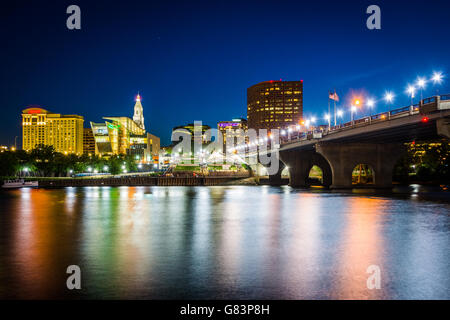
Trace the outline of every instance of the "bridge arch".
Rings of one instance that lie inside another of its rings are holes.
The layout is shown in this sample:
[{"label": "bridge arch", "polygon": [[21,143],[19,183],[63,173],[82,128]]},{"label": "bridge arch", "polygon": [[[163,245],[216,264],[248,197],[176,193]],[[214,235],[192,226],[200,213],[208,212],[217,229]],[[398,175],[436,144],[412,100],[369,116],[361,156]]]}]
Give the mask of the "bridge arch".
[{"label": "bridge arch", "polygon": [[293,187],[308,187],[312,184],[309,178],[311,170],[314,166],[320,168],[322,172],[322,185],[329,187],[332,183],[332,171],[328,161],[314,150],[300,151],[291,150],[293,151],[284,151],[280,152],[280,157],[289,169],[290,185]]},{"label": "bridge arch", "polygon": [[327,181],[326,176],[326,170],[322,169],[321,167],[317,165],[313,165],[309,171],[307,178],[307,184],[311,186],[321,186],[326,185],[323,183]]},{"label": "bridge arch", "polygon": [[404,150],[403,144],[398,143],[324,143],[316,145],[316,150],[325,157],[330,164],[332,171],[333,181],[332,188],[351,188],[355,185],[352,178],[355,167],[360,164],[366,165],[371,167],[373,179],[372,185],[375,187],[387,188],[392,187],[393,168],[398,159],[402,154]]},{"label": "bridge arch", "polygon": [[[272,163],[265,165],[258,158],[258,162],[254,165],[252,165],[253,172],[256,176],[261,178],[268,177],[269,181],[269,184],[274,186],[285,185],[287,184],[286,179],[289,179],[290,175],[289,169],[285,163],[278,157],[273,159],[273,161],[278,161],[277,165]],[[276,170],[276,172],[273,171]]]},{"label": "bridge arch", "polygon": [[310,180],[311,176],[314,172],[314,170],[320,170],[322,175],[320,180],[320,185],[327,187],[331,186],[332,182],[332,172],[331,167],[327,160],[321,155],[320,154],[315,152],[312,157],[311,160],[309,171],[307,173],[307,184],[308,186],[313,185],[315,185],[313,180]]}]

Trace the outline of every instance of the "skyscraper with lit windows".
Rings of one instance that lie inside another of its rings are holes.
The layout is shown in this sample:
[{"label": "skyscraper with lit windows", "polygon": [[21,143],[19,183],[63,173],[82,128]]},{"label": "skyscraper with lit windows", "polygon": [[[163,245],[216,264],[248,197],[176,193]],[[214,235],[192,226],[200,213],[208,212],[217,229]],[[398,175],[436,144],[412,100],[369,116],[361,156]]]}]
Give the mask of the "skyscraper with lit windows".
[{"label": "skyscraper with lit windows", "polygon": [[256,84],[247,89],[247,119],[249,128],[258,129],[278,129],[297,124],[300,122],[303,114],[303,80],[297,81],[283,81],[267,81]]},{"label": "skyscraper with lit windows", "polygon": [[22,146],[23,150],[28,151],[34,149],[37,145],[41,144],[53,146],[57,152],[83,154],[83,127],[84,117],[77,115],[63,115],[50,112],[40,107],[30,107],[22,111],[22,121],[23,135]]}]

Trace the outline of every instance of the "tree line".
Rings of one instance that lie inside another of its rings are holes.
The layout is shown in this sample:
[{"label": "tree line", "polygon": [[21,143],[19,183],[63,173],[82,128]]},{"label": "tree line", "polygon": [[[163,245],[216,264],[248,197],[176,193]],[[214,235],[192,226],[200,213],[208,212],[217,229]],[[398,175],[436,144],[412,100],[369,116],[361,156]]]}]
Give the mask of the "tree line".
[{"label": "tree line", "polygon": [[85,154],[81,155],[71,154],[65,154],[55,151],[54,146],[44,145],[37,145],[34,149],[29,152],[23,150],[11,151],[4,151],[0,153],[0,176],[6,177],[21,176],[52,177],[64,177],[79,173],[84,173],[89,171],[107,172],[113,174],[117,174],[125,171],[132,172],[137,170],[137,165],[135,159],[130,155],[116,155],[109,157],[90,156]]}]

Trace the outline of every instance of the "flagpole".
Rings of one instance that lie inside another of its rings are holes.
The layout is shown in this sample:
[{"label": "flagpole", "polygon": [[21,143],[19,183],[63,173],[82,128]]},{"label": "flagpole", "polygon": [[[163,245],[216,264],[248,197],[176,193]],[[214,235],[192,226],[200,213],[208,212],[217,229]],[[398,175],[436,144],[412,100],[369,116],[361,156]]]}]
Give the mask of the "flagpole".
[{"label": "flagpole", "polygon": [[337,97],[336,93],[336,89],[334,89],[334,100],[333,98],[334,102],[334,126],[338,125],[337,124],[336,119],[337,121],[336,116],[336,97]]},{"label": "flagpole", "polygon": [[330,122],[331,115],[330,113],[331,109],[330,111],[330,92],[329,90],[328,97],[328,123],[329,127],[328,130],[330,130],[330,125],[331,127]]}]

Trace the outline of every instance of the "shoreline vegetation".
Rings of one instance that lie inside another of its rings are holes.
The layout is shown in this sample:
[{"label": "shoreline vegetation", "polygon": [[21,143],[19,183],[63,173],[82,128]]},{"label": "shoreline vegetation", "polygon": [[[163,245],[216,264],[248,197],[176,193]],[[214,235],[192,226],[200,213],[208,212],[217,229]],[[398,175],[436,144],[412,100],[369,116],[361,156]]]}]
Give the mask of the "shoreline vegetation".
[{"label": "shoreline vegetation", "polygon": [[[156,185],[183,185],[183,180],[186,185],[208,185],[229,184],[254,185],[269,184],[268,177],[254,177],[248,167],[244,165],[240,167],[234,165],[225,170],[219,165],[213,164],[206,169],[194,166],[190,164],[180,164],[169,172],[160,170],[151,170],[152,164],[143,169],[131,155],[117,155],[106,157],[58,153],[52,146],[39,145],[34,149],[28,152],[21,150],[0,152],[0,181],[21,178],[28,181],[33,180],[40,181],[40,186],[65,185]],[[393,171],[394,186],[406,186],[414,184],[430,186],[443,186],[447,188],[450,181],[450,142],[443,140],[437,141],[407,143],[407,152],[398,162]],[[311,170],[310,177],[312,186],[319,185],[322,173],[319,167],[317,171]],[[283,184],[287,184],[289,180],[286,175],[283,180]]]}]

